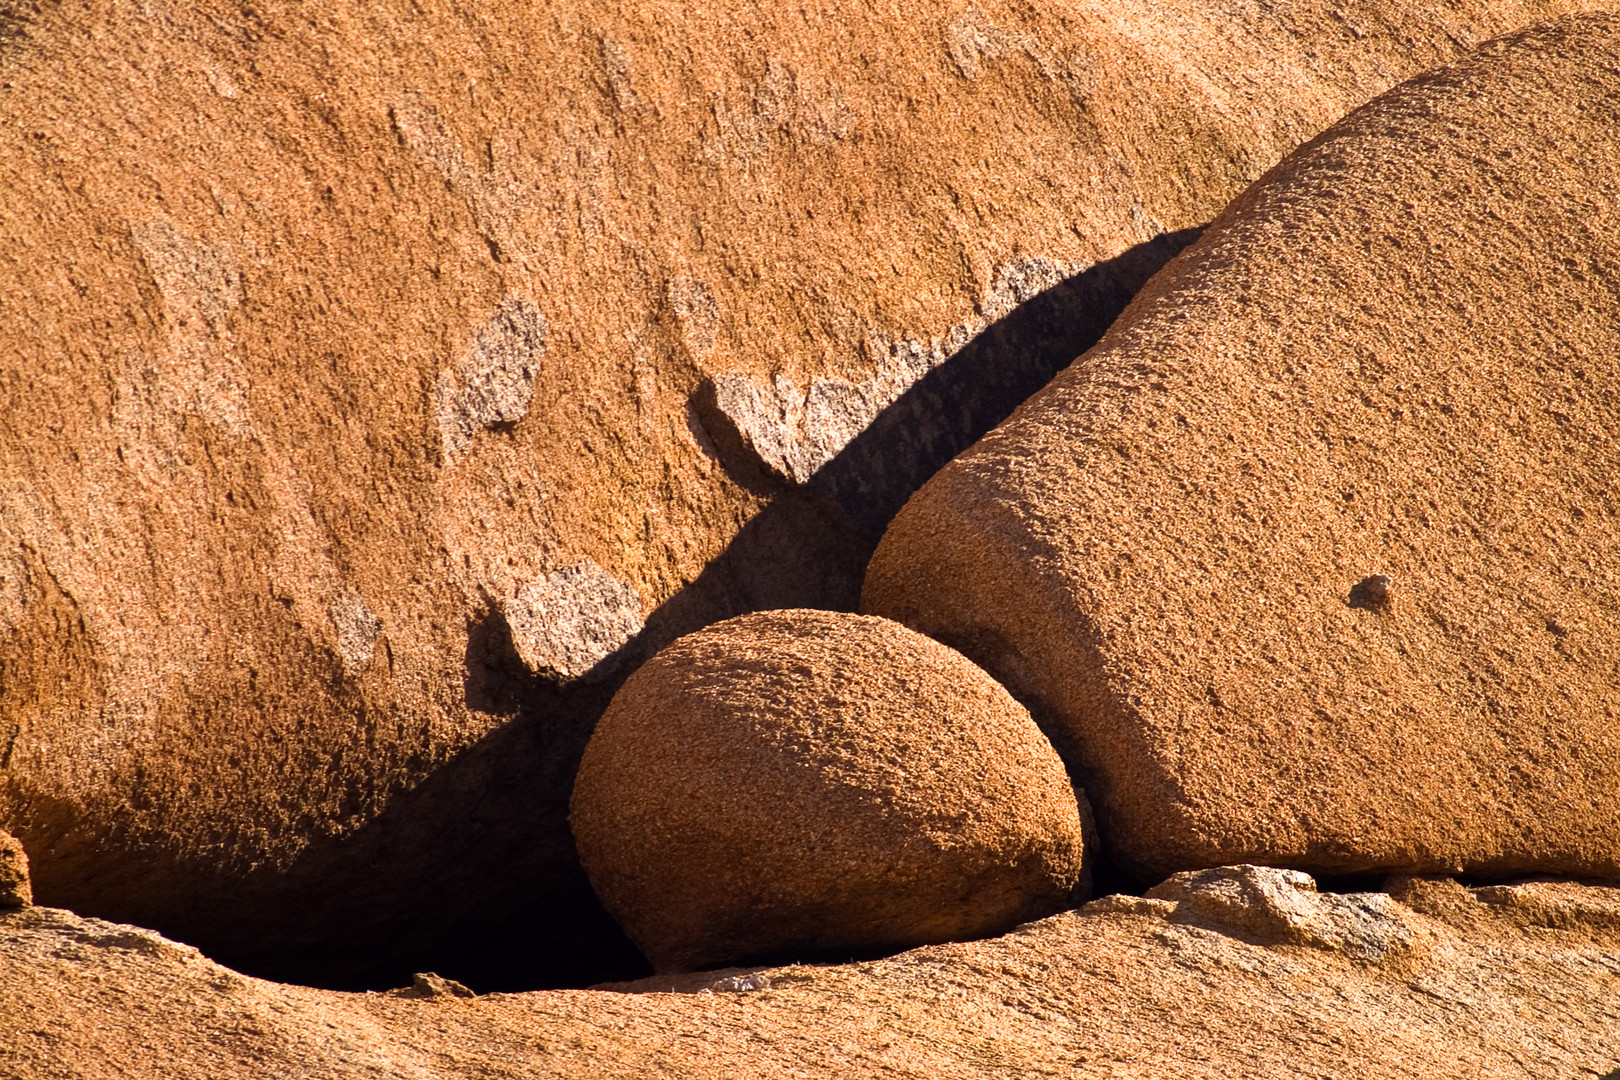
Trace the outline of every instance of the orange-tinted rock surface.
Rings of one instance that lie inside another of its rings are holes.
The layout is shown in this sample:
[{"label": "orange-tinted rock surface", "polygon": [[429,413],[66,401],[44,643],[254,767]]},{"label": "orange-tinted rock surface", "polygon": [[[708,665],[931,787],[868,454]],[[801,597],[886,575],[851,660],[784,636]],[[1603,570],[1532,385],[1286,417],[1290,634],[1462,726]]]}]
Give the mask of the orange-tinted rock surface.
[{"label": "orange-tinted rock surface", "polygon": [[4,7],[0,22],[0,822],[28,843],[40,900],[161,928],[261,972],[366,984],[428,968],[481,985],[599,977],[634,959],[586,888],[564,822],[574,764],[614,682],[648,647],[736,612],[776,606],[853,606],[864,557],[897,500],[1095,338],[1140,280],[1261,171],[1356,104],[1469,44],[1570,4],[1480,2],[1261,8],[1236,0],[1144,4],[672,5],[346,0],[323,4],[64,0]]},{"label": "orange-tinted rock surface", "polygon": [[1620,601],[1620,444],[1620,20],[1589,15],[1508,38],[1375,100],[1291,156],[1239,199],[1145,290],[1097,347],[923,489],[896,519],[869,568],[863,605],[953,644],[1002,679],[1049,726],[1093,801],[1105,847],[1130,870],[1149,875],[1243,860],[1338,872],[1387,868],[1620,875]]},{"label": "orange-tinted rock surface", "polygon": [[[1406,946],[1376,958],[1318,937],[1295,943],[1252,934],[1243,909],[1117,896],[1021,928],[996,940],[926,947],[879,961],[839,966],[742,969],[644,981],[636,992],[554,991],[464,997],[446,980],[426,975],[390,994],[348,994],[275,984],[244,977],[146,931],[41,908],[0,916],[0,1072],[23,1080],[294,1075],[320,1080],[355,1077],[714,1077],[1080,1077],[1295,1078],[1301,1076],[1467,1080],[1532,1077],[1606,1077],[1620,1069],[1620,935],[1612,918],[1618,889],[1573,885],[1518,885],[1509,903],[1449,880],[1397,882],[1400,904],[1378,894],[1377,929]],[[1316,906],[1332,909],[1356,898],[1322,895]]]},{"label": "orange-tinted rock surface", "polygon": [[0,830],[0,908],[29,906],[32,902],[31,882],[26,854],[20,842],[8,833]]},{"label": "orange-tinted rock surface", "polygon": [[1082,816],[1063,764],[1027,713],[1001,686],[959,654],[889,620],[843,613],[791,609],[740,616],[682,638],[642,666],[617,692],[586,747],[573,794],[571,824],[585,869],[602,900],[661,973],[753,960],[855,953],[986,936],[1068,906],[1082,878]]}]

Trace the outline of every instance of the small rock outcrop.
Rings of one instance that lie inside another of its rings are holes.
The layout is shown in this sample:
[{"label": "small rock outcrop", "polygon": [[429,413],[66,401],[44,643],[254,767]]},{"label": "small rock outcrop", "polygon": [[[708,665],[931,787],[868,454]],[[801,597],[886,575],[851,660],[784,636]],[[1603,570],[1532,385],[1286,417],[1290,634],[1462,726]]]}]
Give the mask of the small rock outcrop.
[{"label": "small rock outcrop", "polygon": [[685,637],[656,656],[629,679],[608,708],[587,747],[572,798],[572,826],[587,873],[606,905],[661,973],[761,957],[898,947],[991,934],[1065,906],[1081,879],[1083,846],[1080,810],[1060,761],[1026,711],[999,685],[954,651],[885,619],[819,611],[787,610],[744,616]]},{"label": "small rock outcrop", "polygon": [[1594,15],[1564,19],[1497,42],[1372,101],[1292,155],[1240,198],[1145,288],[1100,344],[916,494],[887,532],[867,572],[862,609],[899,620],[963,651],[1029,702],[1092,797],[1105,847],[1144,879],[1214,865],[1255,862],[1319,871],[1620,876],[1620,681],[1617,472],[1620,468],[1620,224],[1620,19]]},{"label": "small rock outcrop", "polygon": [[21,843],[15,837],[4,831],[0,831],[0,908],[28,907],[33,903],[28,861]]},{"label": "small rock outcrop", "polygon": [[473,998],[477,996],[473,991],[458,981],[449,979],[432,972],[414,974],[412,986],[395,990],[389,992],[390,996],[399,997],[454,998]]},{"label": "small rock outcrop", "polygon": [[1620,931],[1620,885],[1549,880],[1523,882],[1483,887],[1474,891],[1479,902],[1497,909],[1520,925],[1559,929],[1600,927]]},{"label": "small rock outcrop", "polygon": [[1175,906],[1169,918],[1236,934],[1263,944],[1297,944],[1336,950],[1358,960],[1375,961],[1411,951],[1418,936],[1407,912],[1386,893],[1320,894],[1312,877],[1300,871],[1249,865],[1239,865],[1179,873],[1147,891],[1146,899],[1172,902]]}]

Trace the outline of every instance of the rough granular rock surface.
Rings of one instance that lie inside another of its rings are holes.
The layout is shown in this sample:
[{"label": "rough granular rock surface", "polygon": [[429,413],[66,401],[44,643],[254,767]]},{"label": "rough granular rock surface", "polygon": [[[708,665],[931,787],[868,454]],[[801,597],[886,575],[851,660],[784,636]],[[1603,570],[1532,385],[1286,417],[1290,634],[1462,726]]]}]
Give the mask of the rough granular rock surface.
[{"label": "rough granular rock surface", "polygon": [[[0,916],[0,1073],[26,1080],[294,1075],[308,1078],[443,1077],[489,1078],[682,1076],[976,1078],[1039,1077],[1335,1078],[1480,1080],[1610,1076],[1620,1067],[1620,938],[1613,924],[1572,920],[1550,927],[1446,880],[1401,882],[1399,916],[1422,936],[1424,947],[1375,963],[1316,945],[1260,943],[1178,919],[1176,903],[1131,898],[1142,911],[1101,902],[1027,925],[999,939],[925,947],[879,961],[845,965],[748,968],[650,980],[617,989],[466,996],[416,987],[398,994],[350,994],[281,985],[243,976],[146,931],[40,908]],[[1583,895],[1616,891],[1566,884]]]},{"label": "rough granular rock surface", "polygon": [[791,609],[742,616],[680,639],[631,676],[604,714],[584,754],[572,800],[571,822],[586,871],[605,904],[661,973],[763,958],[818,956],[984,936],[1065,907],[1081,883],[1084,844],[1079,806],[1061,761],[1024,709],[986,674],[945,646],[887,620],[844,613]]},{"label": "rough granular rock surface", "polygon": [[1360,960],[1375,961],[1413,949],[1419,935],[1401,907],[1385,893],[1319,894],[1314,879],[1301,871],[1246,865],[1179,873],[1147,891],[1145,899],[1174,903],[1174,919],[1248,936],[1263,943],[1291,943],[1334,949]]},{"label": "rough granular rock surface", "polygon": [[877,530],[916,484],[1091,343],[1146,277],[1261,171],[1354,106],[1468,45],[1587,0],[1253,5],[1250,0],[749,4],[516,3],[505,0],[56,1],[0,5],[0,821],[28,844],[42,901],[157,927],[263,973],[357,985],[432,969],[483,985],[606,977],[615,937],[579,870],[565,821],[573,768],[619,664],[712,621],[764,607],[852,607]]},{"label": "rough granular rock surface", "polygon": [[1246,861],[1350,873],[1375,868],[1620,876],[1620,642],[1610,630],[1620,615],[1620,444],[1620,21],[1597,15],[1560,21],[1503,40],[1378,98],[1295,153],[1246,193],[1144,291],[1096,348],[917,494],[888,531],[866,577],[863,609],[898,619],[962,650],[1007,684],[1049,729],[1092,799],[1107,850],[1148,880],[1173,871]]},{"label": "rough granular rock surface", "polygon": [[1569,881],[1530,881],[1479,888],[1476,892],[1479,902],[1507,909],[1513,918],[1527,925],[1554,928],[1568,928],[1576,926],[1601,926],[1613,929],[1620,928],[1620,888],[1610,885],[1590,885]]},{"label": "rough granular rock surface", "polygon": [[27,857],[21,843],[9,833],[0,830],[0,908],[29,906],[32,902],[31,884]]}]

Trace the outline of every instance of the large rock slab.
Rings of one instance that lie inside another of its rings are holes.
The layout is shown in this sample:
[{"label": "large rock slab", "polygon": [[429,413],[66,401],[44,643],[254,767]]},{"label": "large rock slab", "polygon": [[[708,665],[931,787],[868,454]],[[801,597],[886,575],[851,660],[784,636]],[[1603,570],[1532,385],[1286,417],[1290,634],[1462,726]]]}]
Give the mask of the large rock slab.
[{"label": "large rock slab", "polygon": [[1620,509],[1613,484],[1620,467],[1620,213],[1620,21],[1591,15],[1504,39],[1375,100],[1294,154],[1241,197],[1135,301],[1100,345],[916,495],[888,531],[867,575],[863,605],[953,644],[1006,682],[1050,728],[1095,805],[1105,846],[1130,870],[1149,875],[1245,860],[1336,872],[1388,869],[1620,874],[1620,644],[1609,630],[1620,616]]},{"label": "large rock slab", "polygon": [[661,973],[765,958],[826,956],[986,936],[1066,907],[1082,885],[1084,843],[1080,807],[1061,761],[1023,707],[984,672],[945,646],[888,620],[843,613],[788,609],[743,616],[686,636],[647,662],[620,688],[586,747],[572,798],[571,824],[586,871],[601,898]]},{"label": "large rock slab", "polygon": [[1291,1080],[1301,1074],[1418,1080],[1612,1075],[1620,1065],[1620,929],[1583,913],[1617,910],[1616,889],[1568,884],[1510,887],[1539,897],[1536,912],[1489,900],[1455,880],[1400,882],[1401,904],[1379,893],[1379,924],[1411,947],[1375,958],[1329,941],[1255,941],[1242,905],[1113,897],[1024,927],[1000,939],[926,947],[880,961],[848,965],[751,968],[649,980],[628,988],[466,996],[448,981],[423,973],[409,988],[380,995],[322,991],[246,978],[151,932],[40,907],[0,918],[0,1070],[20,1080],[294,1075],[319,1080],[362,1077],[583,1078],[666,1076],[855,1077],[1160,1076]]},{"label": "large rock slab", "polygon": [[580,874],[564,819],[573,770],[595,716],[644,648],[739,612],[781,606],[853,607],[875,533],[912,487],[1092,342],[1141,281],[1235,194],[1285,153],[1376,91],[1567,3],[1346,4],[1261,12],[1245,0],[1066,4],[716,4],[680,11],[604,1],[337,0],[334,4],[114,1],[6,5],[0,20],[0,822],[28,843],[41,900],[163,929],[265,973],[359,985],[429,967],[489,987],[502,969],[532,981],[604,977],[612,929]]}]

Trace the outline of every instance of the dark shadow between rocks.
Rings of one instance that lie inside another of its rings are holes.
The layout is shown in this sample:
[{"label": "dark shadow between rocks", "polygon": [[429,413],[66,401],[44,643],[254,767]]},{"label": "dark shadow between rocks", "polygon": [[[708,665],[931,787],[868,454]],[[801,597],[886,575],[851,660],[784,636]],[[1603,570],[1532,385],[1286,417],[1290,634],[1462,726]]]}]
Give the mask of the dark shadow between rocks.
[{"label": "dark shadow between rocks", "polygon": [[642,633],[579,680],[562,686],[531,674],[519,659],[502,616],[491,609],[469,623],[464,690],[469,708],[511,718],[349,835],[313,843],[291,868],[269,880],[242,883],[256,910],[282,912],[227,941],[192,940],[220,961],[259,977],[343,989],[384,989],[411,985],[415,973],[432,971],[482,992],[578,986],[646,977],[652,970],[595,898],[578,860],[566,820],[573,778],[590,733],[618,686],[638,662],[679,636],[742,613],[786,607],[855,610],[866,563],[888,522],[917,488],[1097,341],[1145,281],[1198,235],[1196,228],[1158,237],[1034,296],[988,328],[910,388],[803,487],[775,476],[725,424],[701,389],[692,403],[730,474],[770,501],[696,579],[649,615]]},{"label": "dark shadow between rocks", "polygon": [[858,524],[880,535],[911,495],[940,468],[983,436],[1096,342],[1150,277],[1201,234],[1202,227],[1162,234],[1039,293],[985,329],[957,353],[919,379],[810,481],[810,488],[826,495]]}]

